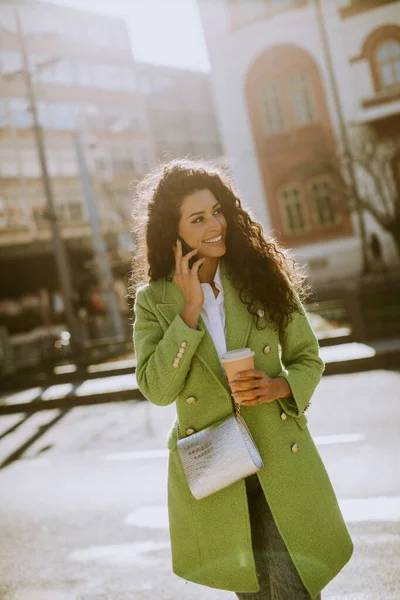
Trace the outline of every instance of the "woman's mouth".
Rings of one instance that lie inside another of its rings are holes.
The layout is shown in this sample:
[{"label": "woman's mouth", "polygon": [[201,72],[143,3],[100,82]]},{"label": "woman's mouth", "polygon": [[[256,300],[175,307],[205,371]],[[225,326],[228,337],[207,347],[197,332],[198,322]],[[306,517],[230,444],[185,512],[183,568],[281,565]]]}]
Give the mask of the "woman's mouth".
[{"label": "woman's mouth", "polygon": [[215,237],[208,240],[204,240],[204,243],[211,245],[213,244],[217,244],[221,242],[223,238],[222,234],[220,235]]}]

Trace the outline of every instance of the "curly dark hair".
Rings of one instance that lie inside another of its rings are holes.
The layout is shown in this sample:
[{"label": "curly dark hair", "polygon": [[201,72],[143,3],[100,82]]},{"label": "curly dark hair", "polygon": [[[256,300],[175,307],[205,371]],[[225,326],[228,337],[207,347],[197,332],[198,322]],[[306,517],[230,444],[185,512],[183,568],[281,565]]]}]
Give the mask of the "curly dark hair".
[{"label": "curly dark hair", "polygon": [[241,300],[255,319],[257,328],[260,322],[256,312],[261,304],[276,330],[281,331],[290,321],[290,315],[298,309],[296,293],[302,301],[307,293],[306,277],[302,268],[296,262],[290,252],[264,233],[262,226],[253,218],[250,209],[241,203],[225,170],[206,161],[176,159],[157,167],[140,182],[136,190],[132,215],[136,249],[132,265],[132,284],[131,291],[134,297],[138,286],[164,278],[171,280],[168,276],[175,265],[173,249],[181,216],[180,209],[184,197],[196,191],[209,189],[221,204],[222,211],[227,221],[226,250],[225,258],[227,275],[238,291]]}]

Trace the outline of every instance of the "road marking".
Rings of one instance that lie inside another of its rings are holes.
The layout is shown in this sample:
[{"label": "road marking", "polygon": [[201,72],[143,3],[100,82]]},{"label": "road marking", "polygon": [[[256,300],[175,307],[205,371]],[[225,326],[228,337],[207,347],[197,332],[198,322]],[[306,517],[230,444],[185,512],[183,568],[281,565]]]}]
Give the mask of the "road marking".
[{"label": "road marking", "polygon": [[389,522],[396,522],[400,521],[400,496],[380,496],[382,497],[362,498],[353,499],[351,498],[339,500],[339,504],[343,514],[345,521],[355,523],[370,521]]},{"label": "road marking", "polygon": [[[58,589],[53,589],[49,590],[30,588],[25,588],[25,589],[16,591],[12,596],[12,600],[75,600],[79,597],[73,592],[63,592]],[[11,596],[7,596],[7,600],[9,598],[11,600]]]},{"label": "road marking", "polygon": [[316,445],[322,445],[342,443],[353,443],[365,440],[365,434],[355,433],[353,434],[347,434],[329,435],[317,436],[313,438]]},{"label": "road marking", "polygon": [[143,566],[148,566],[152,567],[163,564],[166,560],[153,556],[149,557],[144,555],[148,553],[161,550],[170,549],[170,541],[155,542],[149,541],[129,544],[129,543],[115,545],[95,546],[76,550],[69,555],[69,559],[80,562],[88,562],[93,561],[105,564],[125,564],[129,565],[133,564]]},{"label": "road marking", "polygon": [[[167,458],[169,454],[169,449],[160,449],[158,450],[149,450],[126,452],[116,453],[110,454],[105,456],[105,460],[112,461],[123,461],[147,459]],[[333,435],[317,436],[313,438],[315,443],[318,445],[324,445],[342,443],[352,443],[359,442],[365,439],[365,434],[355,433],[353,434],[343,434]]]},{"label": "road marking", "polygon": [[359,359],[372,357],[376,355],[376,350],[372,347],[366,344],[354,342],[341,344],[338,345],[321,347],[319,352],[321,357],[324,362],[339,362],[349,360]]},{"label": "road marking", "polygon": [[[400,522],[400,497],[390,497],[354,498],[338,500],[344,518],[347,523],[357,523],[370,521],[379,522]],[[169,525],[168,514],[168,507],[165,505],[155,505],[141,508],[134,511],[127,516],[124,521],[126,525],[152,529],[168,529]],[[377,543],[398,542],[399,535],[382,536],[382,535],[375,536],[372,534],[368,536],[372,543]]]},{"label": "road marking", "polygon": [[163,505],[158,506],[150,506],[138,509],[126,517],[125,524],[133,526],[144,527],[154,529],[163,529],[169,527],[167,506]]},{"label": "road marking", "polygon": [[105,456],[105,460],[122,460],[120,461],[133,460],[149,459],[158,458],[167,458],[169,453],[168,449],[162,449],[160,450],[152,450],[136,451],[110,454]]}]

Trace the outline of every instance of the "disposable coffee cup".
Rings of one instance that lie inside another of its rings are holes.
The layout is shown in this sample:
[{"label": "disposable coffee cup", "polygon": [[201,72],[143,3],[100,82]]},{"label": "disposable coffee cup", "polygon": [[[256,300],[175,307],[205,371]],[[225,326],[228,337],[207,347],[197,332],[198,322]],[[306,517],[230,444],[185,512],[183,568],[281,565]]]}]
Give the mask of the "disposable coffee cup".
[{"label": "disposable coffee cup", "polygon": [[254,369],[254,358],[255,352],[248,348],[239,349],[230,351],[223,354],[221,359],[229,383],[233,381],[237,373],[245,370]]}]

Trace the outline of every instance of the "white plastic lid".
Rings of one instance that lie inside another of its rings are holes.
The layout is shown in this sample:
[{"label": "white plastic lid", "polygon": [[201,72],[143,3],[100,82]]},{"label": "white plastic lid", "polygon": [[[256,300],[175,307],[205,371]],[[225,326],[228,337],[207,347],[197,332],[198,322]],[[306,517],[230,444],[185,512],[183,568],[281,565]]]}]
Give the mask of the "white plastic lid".
[{"label": "white plastic lid", "polygon": [[249,348],[243,348],[241,349],[234,350],[226,352],[222,355],[221,360],[225,362],[231,362],[244,359],[249,358],[255,355],[255,352],[253,351]]}]

